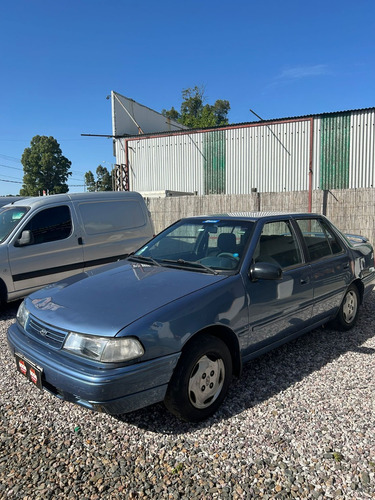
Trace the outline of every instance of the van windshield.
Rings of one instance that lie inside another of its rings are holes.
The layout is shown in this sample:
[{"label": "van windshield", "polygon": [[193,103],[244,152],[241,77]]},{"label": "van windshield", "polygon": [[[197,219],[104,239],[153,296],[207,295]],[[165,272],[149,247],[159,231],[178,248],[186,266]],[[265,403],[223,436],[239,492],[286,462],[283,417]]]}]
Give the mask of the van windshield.
[{"label": "van windshield", "polygon": [[16,207],[12,207],[2,208],[0,210],[0,242],[4,241],[24,216],[29,209],[26,207]]}]

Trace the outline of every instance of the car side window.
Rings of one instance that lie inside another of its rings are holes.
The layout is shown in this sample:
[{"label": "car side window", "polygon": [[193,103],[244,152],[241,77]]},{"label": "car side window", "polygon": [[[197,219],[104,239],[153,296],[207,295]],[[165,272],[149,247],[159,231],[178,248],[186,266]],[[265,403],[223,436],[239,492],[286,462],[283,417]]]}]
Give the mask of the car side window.
[{"label": "car side window", "polygon": [[70,211],[68,206],[65,205],[46,209],[39,212],[31,219],[23,229],[23,231],[28,230],[31,232],[31,244],[37,244],[61,240],[69,237],[72,231],[72,223]]},{"label": "car side window", "polygon": [[282,269],[300,264],[303,262],[300,248],[294,234],[287,221],[279,221],[267,223],[264,226],[255,251],[253,258],[255,262],[267,262],[279,265]]},{"label": "car side window", "polygon": [[300,228],[310,255],[310,259],[313,261],[326,257],[341,253],[343,249],[339,242],[331,230],[322,220],[316,219],[301,219],[296,221]]}]

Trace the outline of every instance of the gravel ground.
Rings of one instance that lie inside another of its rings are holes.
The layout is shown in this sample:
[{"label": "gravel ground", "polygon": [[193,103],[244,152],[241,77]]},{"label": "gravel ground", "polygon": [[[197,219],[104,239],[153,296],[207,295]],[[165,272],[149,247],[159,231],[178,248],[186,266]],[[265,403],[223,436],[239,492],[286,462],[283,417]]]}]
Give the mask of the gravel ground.
[{"label": "gravel ground", "polygon": [[6,329],[15,319],[16,306],[9,307],[0,317],[0,359],[2,370],[0,382],[0,498],[19,499],[127,499],[150,498],[174,499],[329,498],[360,499],[375,498],[375,400],[374,391],[375,369],[375,292],[362,310],[359,322],[351,332],[339,333],[329,329],[318,329],[262,357],[246,366],[242,378],[233,382],[227,399],[219,412],[207,422],[195,426],[179,422],[159,405],[129,414],[120,420],[103,414],[96,414],[39,391],[17,373],[6,344]]}]

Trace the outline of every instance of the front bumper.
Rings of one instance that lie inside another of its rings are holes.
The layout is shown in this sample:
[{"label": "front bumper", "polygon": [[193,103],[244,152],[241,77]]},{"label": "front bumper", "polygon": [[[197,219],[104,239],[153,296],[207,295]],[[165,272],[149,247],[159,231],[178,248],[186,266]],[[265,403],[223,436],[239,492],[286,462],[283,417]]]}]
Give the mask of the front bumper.
[{"label": "front bumper", "polygon": [[164,399],[168,384],[179,358],[179,353],[127,366],[110,368],[101,368],[95,363],[91,363],[76,356],[57,351],[44,344],[39,343],[25,335],[16,322],[8,329],[8,345],[13,356],[17,353],[42,369],[42,387],[62,400],[70,401],[93,410],[114,414],[126,413],[159,402]]}]

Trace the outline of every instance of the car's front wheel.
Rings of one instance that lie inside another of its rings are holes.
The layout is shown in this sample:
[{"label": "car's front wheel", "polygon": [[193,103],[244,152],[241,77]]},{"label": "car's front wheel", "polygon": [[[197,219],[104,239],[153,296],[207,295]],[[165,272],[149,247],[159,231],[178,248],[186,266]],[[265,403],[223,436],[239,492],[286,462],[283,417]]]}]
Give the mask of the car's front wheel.
[{"label": "car's front wheel", "polygon": [[346,331],[352,328],[356,323],[358,319],[360,301],[359,294],[358,290],[356,286],[352,284],[348,288],[345,294],[338,313],[333,323],[333,324],[337,329]]},{"label": "car's front wheel", "polygon": [[205,335],[196,338],[186,346],[183,352],[169,384],[164,402],[168,410],[185,421],[196,422],[206,419],[218,409],[225,397],[232,377],[232,359],[228,348],[224,342],[211,335]]}]

